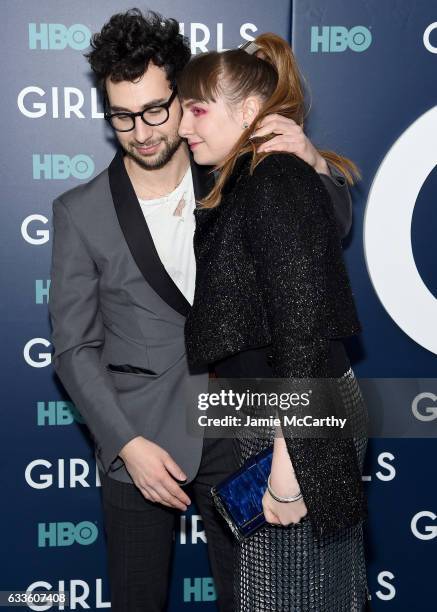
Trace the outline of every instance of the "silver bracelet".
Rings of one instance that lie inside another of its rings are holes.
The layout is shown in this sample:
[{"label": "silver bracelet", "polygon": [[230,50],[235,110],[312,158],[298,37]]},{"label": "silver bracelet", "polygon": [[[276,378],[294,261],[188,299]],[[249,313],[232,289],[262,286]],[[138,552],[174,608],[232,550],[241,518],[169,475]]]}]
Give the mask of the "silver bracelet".
[{"label": "silver bracelet", "polygon": [[270,481],[271,473],[268,478],[267,484],[268,490],[270,494],[273,498],[274,499],[279,502],[284,503],[294,502],[300,500],[303,496],[300,490],[299,491],[297,495],[288,497],[282,497],[278,495],[273,491],[271,487]]}]

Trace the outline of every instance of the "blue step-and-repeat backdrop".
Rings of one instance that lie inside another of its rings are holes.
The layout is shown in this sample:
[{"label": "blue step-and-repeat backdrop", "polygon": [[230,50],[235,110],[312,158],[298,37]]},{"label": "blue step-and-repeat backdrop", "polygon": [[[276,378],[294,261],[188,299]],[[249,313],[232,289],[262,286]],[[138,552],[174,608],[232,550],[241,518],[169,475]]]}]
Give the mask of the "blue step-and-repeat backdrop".
[{"label": "blue step-and-repeat backdrop", "polygon": [[[133,7],[123,0],[56,2],[49,0],[2,0],[1,116],[2,120],[1,211],[3,362],[1,449],[1,591],[23,591],[30,587],[70,591],[72,610],[110,608],[104,531],[100,502],[100,485],[87,429],[52,372],[48,312],[51,241],[51,203],[55,196],[99,173],[113,157],[112,137],[102,117],[102,106],[83,55],[92,32],[99,30],[111,14]],[[356,374],[362,378],[437,378],[437,279],[435,257],[437,170],[437,3],[426,0],[278,0],[268,3],[258,0],[154,0],[136,4],[176,18],[191,42],[193,53],[231,48],[261,32],[273,31],[291,40],[308,86],[311,109],[306,127],[316,145],[340,151],[358,163],[364,178],[352,190],[355,225],[343,245],[364,334],[349,345]],[[365,534],[372,607],[378,611],[437,610],[436,554],[437,550],[437,448],[434,438],[386,438],[370,439],[364,479],[371,511]],[[215,591],[208,562],[202,520],[195,509],[181,515],[176,539],[169,610],[215,610]],[[428,392],[425,422],[437,419],[436,396]],[[384,401],[383,410],[394,414],[399,406],[395,393],[392,401]]]}]

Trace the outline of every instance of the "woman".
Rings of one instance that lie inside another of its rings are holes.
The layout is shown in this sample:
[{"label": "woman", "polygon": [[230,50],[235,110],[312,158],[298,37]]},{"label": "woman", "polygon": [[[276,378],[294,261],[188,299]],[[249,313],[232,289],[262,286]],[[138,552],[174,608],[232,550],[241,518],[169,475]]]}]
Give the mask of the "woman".
[{"label": "woman", "polygon": [[[260,121],[269,113],[281,113],[303,126],[304,106],[299,73],[290,46],[276,34],[260,35],[251,48],[195,56],[177,81],[184,112],[179,134],[187,139],[197,163],[217,166],[218,174],[215,186],[197,209],[194,245],[197,265],[195,298],[185,329],[188,359],[191,365],[210,364],[219,377],[312,378],[316,406],[328,415],[342,409],[357,432],[366,421],[366,410],[341,339],[358,333],[360,328],[345,267],[331,202],[316,172],[303,161],[290,154],[257,154],[250,138]],[[269,490],[263,497],[263,509],[268,524],[239,546],[235,609],[247,611],[292,611],[347,612],[364,610],[367,590],[362,528],[367,512],[361,477],[367,438],[361,436],[345,439],[292,437],[286,427],[282,438],[269,429],[267,437],[240,436],[237,446],[241,463],[273,442],[274,448]],[[335,153],[324,152],[326,158],[343,170],[351,183],[355,165]]]}]

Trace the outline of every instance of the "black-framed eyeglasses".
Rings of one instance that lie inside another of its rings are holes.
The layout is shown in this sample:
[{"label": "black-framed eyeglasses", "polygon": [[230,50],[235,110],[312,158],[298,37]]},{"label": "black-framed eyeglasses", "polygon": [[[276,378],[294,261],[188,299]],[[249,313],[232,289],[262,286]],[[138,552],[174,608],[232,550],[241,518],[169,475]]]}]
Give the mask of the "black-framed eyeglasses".
[{"label": "black-framed eyeglasses", "polygon": [[114,130],[121,132],[127,132],[133,130],[135,126],[135,118],[140,116],[144,123],[150,126],[156,126],[161,125],[167,121],[169,117],[169,109],[177,93],[176,87],[167,101],[161,104],[147,107],[143,110],[135,113],[131,113],[119,111],[114,113],[104,112],[104,117],[109,123]]}]

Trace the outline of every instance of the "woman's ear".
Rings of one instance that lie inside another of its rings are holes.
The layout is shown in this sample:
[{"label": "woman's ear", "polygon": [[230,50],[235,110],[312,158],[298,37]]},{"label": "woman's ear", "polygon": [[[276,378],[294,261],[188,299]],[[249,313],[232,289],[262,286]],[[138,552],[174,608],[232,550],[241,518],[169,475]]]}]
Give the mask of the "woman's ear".
[{"label": "woman's ear", "polygon": [[252,123],[259,113],[261,108],[261,104],[259,98],[255,96],[250,96],[244,100],[242,107],[242,113],[243,121],[248,123],[248,125]]}]

